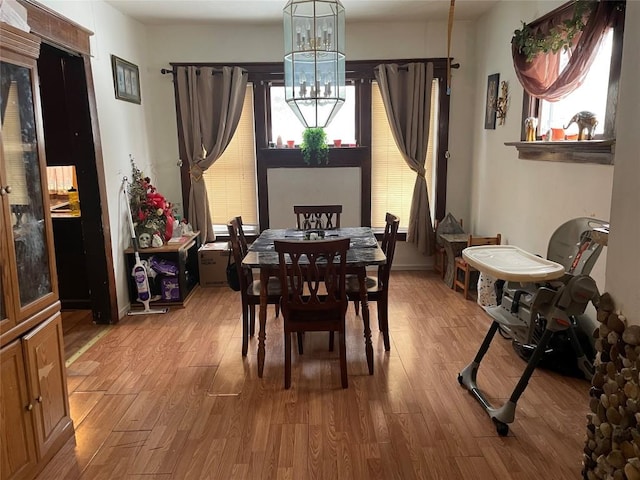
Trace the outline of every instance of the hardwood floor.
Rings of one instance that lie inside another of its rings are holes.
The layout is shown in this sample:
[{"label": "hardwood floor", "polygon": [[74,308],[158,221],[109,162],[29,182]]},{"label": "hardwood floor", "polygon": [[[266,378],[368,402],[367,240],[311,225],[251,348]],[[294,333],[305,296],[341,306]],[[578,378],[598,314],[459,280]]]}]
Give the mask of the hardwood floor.
[{"label": "hardwood floor", "polygon": [[109,329],[110,327],[106,325],[98,325],[93,322],[93,318],[91,310],[62,310],[62,319],[65,349],[65,359],[67,362],[74,361],[74,358],[83,353],[83,351]]},{"label": "hardwood floor", "polygon": [[[257,338],[251,338],[248,357],[241,357],[240,296],[226,287],[199,289],[185,309],[176,309],[165,315],[126,317],[68,367],[68,383],[75,434],[37,479],[127,479],[131,480],[212,479],[579,479],[585,437],[589,382],[537,369],[521,399],[508,437],[499,437],[490,419],[471,395],[457,383],[457,372],[472,360],[490,323],[481,308],[451,290],[433,272],[392,272],[390,314],[391,351],[386,353],[377,327],[375,303],[372,307],[375,375],[368,376],[360,317],[349,307],[347,346],[349,389],[341,389],[337,351],[327,352],[327,334],[306,334],[304,356],[293,352],[292,388],[283,389],[283,348],[282,321],[269,306],[264,378],[258,379],[256,364]],[[509,396],[525,365],[506,340],[497,335],[478,372],[478,384],[492,401],[501,404]]]}]

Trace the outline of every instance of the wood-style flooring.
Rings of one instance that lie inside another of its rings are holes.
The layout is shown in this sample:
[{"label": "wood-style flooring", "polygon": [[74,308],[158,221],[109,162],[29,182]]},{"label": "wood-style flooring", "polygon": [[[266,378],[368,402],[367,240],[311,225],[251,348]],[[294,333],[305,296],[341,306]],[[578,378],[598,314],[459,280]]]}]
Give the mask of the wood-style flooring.
[{"label": "wood-style flooring", "polygon": [[62,319],[65,349],[65,361],[71,361],[89,345],[94,342],[97,337],[109,328],[107,325],[98,325],[93,322],[93,318],[91,310],[62,310]]},{"label": "wood-style flooring", "polygon": [[[491,321],[475,303],[448,289],[434,272],[414,272],[391,272],[390,316],[391,352],[384,351],[382,338],[377,329],[375,304],[371,305],[375,371],[371,377],[367,372],[361,319],[349,307],[347,346],[349,389],[341,389],[337,351],[327,352],[327,334],[306,334],[304,356],[293,352],[292,389],[283,390],[283,323],[269,306],[264,378],[258,379],[256,364],[257,338],[251,338],[248,357],[241,357],[240,295],[225,287],[198,290],[185,309],[173,309],[166,315],[125,317],[68,367],[68,384],[75,435],[52,460],[37,479],[125,479],[129,480],[210,479],[515,479],[579,479],[586,429],[589,382],[537,369],[519,403],[508,437],[501,437],[480,405],[457,381],[457,373],[473,359]],[[478,372],[478,383],[490,399],[500,405],[510,395],[525,365],[506,340],[497,335]]]}]

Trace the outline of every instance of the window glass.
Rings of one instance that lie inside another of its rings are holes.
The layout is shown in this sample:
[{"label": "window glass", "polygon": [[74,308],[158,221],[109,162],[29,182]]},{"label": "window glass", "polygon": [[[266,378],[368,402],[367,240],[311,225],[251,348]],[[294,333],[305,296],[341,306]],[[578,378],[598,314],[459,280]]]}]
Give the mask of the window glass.
[{"label": "window glass", "polygon": [[[409,215],[416,178],[416,174],[409,168],[397,146],[390,128],[378,84],[373,81],[372,90],[372,136],[371,157],[372,165],[371,196],[371,219],[373,228],[385,228],[385,215],[388,211],[400,217],[400,228],[406,231],[409,221]],[[431,107],[429,140],[427,158],[425,164],[428,193],[432,218],[435,218],[434,212],[435,200],[435,158],[437,133],[438,81],[433,79],[431,95]]]},{"label": "window glass", "polygon": [[[541,135],[546,135],[550,128],[563,128],[576,113],[585,110],[593,112],[598,120],[594,134],[603,134],[604,130],[612,50],[613,28],[609,30],[583,84],[568,96],[558,102],[541,101],[539,131]],[[574,123],[565,131],[566,136],[578,134],[578,126]],[[569,59],[569,55],[564,53],[560,56],[561,70],[565,67]]]},{"label": "window glass", "polygon": [[[275,143],[279,135],[284,145],[291,139],[297,145],[301,145],[304,126],[296,116],[285,100],[285,86],[270,86],[272,137],[270,141]],[[332,144],[334,139],[340,139],[343,144],[355,144],[355,87],[347,84],[345,102],[331,122],[325,129],[328,143]]]},{"label": "window glass", "polygon": [[258,226],[257,201],[254,111],[252,85],[247,86],[241,117],[237,128],[226,150],[203,175],[208,194],[209,206],[215,233],[227,233],[226,225],[231,218],[241,215],[248,231],[252,230],[252,226]]}]

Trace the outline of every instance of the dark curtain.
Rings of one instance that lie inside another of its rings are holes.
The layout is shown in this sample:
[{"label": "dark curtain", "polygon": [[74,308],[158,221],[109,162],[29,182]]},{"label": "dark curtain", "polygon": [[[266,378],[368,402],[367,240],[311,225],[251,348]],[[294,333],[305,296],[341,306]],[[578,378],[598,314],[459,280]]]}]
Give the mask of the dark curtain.
[{"label": "dark curtain", "polygon": [[225,67],[218,69],[207,67],[183,66],[177,68],[176,78],[179,109],[178,113],[190,169],[190,187],[188,217],[194,229],[199,230],[202,242],[210,242],[215,240],[209,207],[208,196],[202,175],[222,154],[228,145],[237,127],[242,111],[248,77],[247,72],[238,67]]},{"label": "dark curtain", "polygon": [[407,241],[416,245],[420,253],[432,255],[435,249],[435,236],[432,224],[425,175],[425,164],[429,138],[431,105],[431,92],[433,76],[433,63],[411,63],[400,67],[395,64],[378,65],[375,70],[375,76],[379,86],[386,113],[396,144],[408,166],[417,174],[410,211]]}]

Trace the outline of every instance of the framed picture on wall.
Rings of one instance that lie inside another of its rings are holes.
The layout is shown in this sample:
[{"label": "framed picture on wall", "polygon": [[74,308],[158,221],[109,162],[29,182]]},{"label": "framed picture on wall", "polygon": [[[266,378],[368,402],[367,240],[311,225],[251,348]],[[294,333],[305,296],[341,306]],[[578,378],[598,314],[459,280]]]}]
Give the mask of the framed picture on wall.
[{"label": "framed picture on wall", "polygon": [[484,129],[496,129],[496,104],[498,96],[499,80],[499,72],[488,76],[486,96],[485,121]]},{"label": "framed picture on wall", "polygon": [[141,99],[139,75],[139,70],[137,66],[114,55],[111,55],[113,77],[114,83],[115,97],[118,99],[138,104],[141,104]]}]

